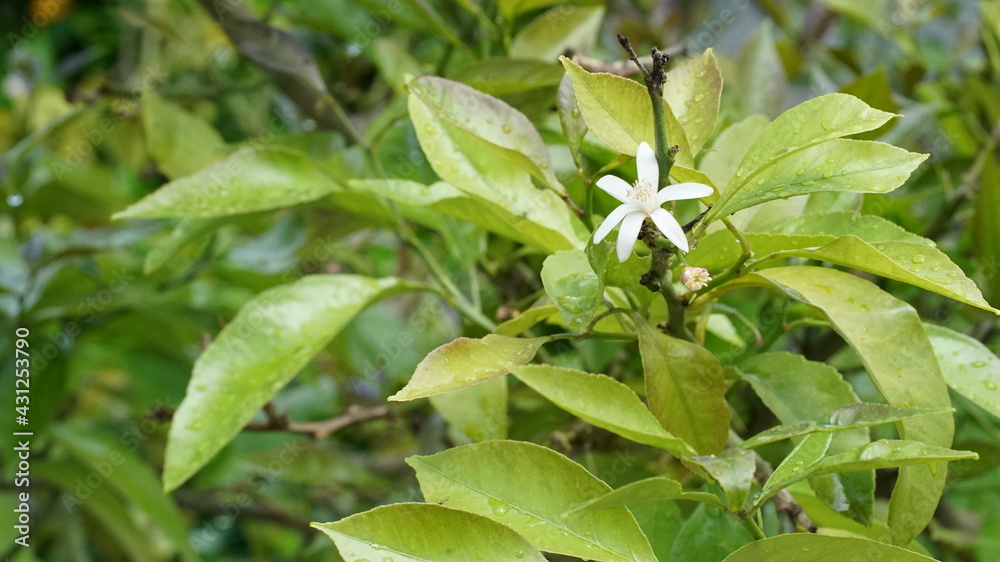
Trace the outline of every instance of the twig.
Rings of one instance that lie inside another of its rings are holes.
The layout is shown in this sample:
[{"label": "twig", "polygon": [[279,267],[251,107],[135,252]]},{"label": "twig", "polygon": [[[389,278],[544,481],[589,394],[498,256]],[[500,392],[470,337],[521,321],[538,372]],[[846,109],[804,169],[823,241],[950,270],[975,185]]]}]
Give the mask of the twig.
[{"label": "twig", "polygon": [[[621,61],[607,62],[576,53],[568,49],[564,54],[567,58],[571,58],[579,65],[590,72],[607,73],[629,78],[641,75],[641,71],[628,61]],[[661,51],[672,57],[688,54],[685,44],[678,44]],[[637,57],[640,64],[644,66],[651,66],[653,62],[652,55],[643,57]]]},{"label": "twig", "polygon": [[[787,489],[783,489],[772,495],[770,499],[779,513],[785,513],[789,520],[811,533],[817,532],[817,527]],[[757,480],[763,486],[773,473],[773,467],[754,450]],[[731,434],[731,438],[743,440],[734,434]]]},{"label": "twig", "polygon": [[[278,431],[290,433],[308,435],[314,440],[320,440],[340,430],[352,425],[388,416],[390,412],[389,408],[384,405],[369,407],[354,405],[349,406],[344,413],[326,420],[314,422],[292,422],[288,420],[287,414],[279,414],[270,402],[263,408],[268,418],[265,422],[250,422],[243,429],[249,431]],[[172,408],[156,405],[146,417],[159,422],[165,422],[171,420],[175,412]]]},{"label": "twig", "polygon": [[294,529],[306,535],[313,534],[309,520],[298,517],[278,507],[258,503],[246,505],[242,502],[227,502],[210,493],[201,490],[197,491],[191,491],[179,490],[172,495],[181,506],[203,515],[226,515],[235,518],[245,517],[274,523]]}]

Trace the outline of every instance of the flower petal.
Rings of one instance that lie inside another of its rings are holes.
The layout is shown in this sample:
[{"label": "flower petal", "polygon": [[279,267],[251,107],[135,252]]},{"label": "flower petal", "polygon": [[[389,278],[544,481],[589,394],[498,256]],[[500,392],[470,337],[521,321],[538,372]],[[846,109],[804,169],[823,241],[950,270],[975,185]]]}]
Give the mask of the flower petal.
[{"label": "flower petal", "polygon": [[686,236],[681,226],[675,218],[665,209],[660,208],[653,212],[650,216],[654,223],[667,239],[684,252],[688,252],[689,248]]},{"label": "flower petal", "polygon": [[638,211],[626,215],[622,223],[617,241],[617,256],[620,263],[626,261],[631,255],[635,242],[637,239],[643,222],[646,216],[644,213]]},{"label": "flower petal", "polygon": [[640,182],[646,181],[653,186],[659,187],[659,166],[654,152],[650,145],[642,141],[638,146],[636,155],[637,171],[637,175]]},{"label": "flower petal", "polygon": [[603,240],[610,232],[627,214],[639,210],[632,204],[624,204],[617,207],[610,213],[596,230],[593,239],[595,244]]},{"label": "flower petal", "polygon": [[596,183],[597,186],[620,202],[625,203],[630,202],[627,195],[631,186],[624,180],[615,176],[607,175],[600,178]]},{"label": "flower petal", "polygon": [[695,182],[686,182],[664,187],[656,194],[656,201],[657,205],[661,205],[668,201],[674,201],[700,198],[709,196],[714,192],[713,188],[707,185]]}]

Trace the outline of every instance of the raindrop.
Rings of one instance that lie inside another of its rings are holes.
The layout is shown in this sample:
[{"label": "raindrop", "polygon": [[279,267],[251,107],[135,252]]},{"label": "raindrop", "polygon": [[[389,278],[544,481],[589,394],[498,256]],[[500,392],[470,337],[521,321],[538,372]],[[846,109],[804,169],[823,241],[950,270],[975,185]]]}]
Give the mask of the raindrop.
[{"label": "raindrop", "polygon": [[832,177],[833,175],[834,174],[830,171],[826,171],[825,173],[824,171],[823,177],[824,179],[828,179]]},{"label": "raindrop", "polygon": [[572,108],[570,115],[575,119],[579,118],[580,116],[580,112],[579,110],[574,108],[573,110]]},{"label": "raindrop", "polygon": [[911,261],[915,264],[920,264],[925,262],[926,258],[921,254],[916,254],[912,256]]},{"label": "raindrop", "polygon": [[971,366],[977,368],[982,368],[986,366],[988,364],[984,361],[976,361],[972,363],[971,362]]},{"label": "raindrop", "polygon": [[804,169],[799,169],[796,171],[796,175],[799,176],[803,175],[805,171]]},{"label": "raindrop", "polygon": [[810,186],[814,185],[815,182],[811,180],[809,180],[801,183],[804,186]]},{"label": "raindrop", "polygon": [[984,380],[983,383],[984,387],[989,390],[994,391],[992,390],[997,390],[997,386],[993,381],[989,380]]},{"label": "raindrop", "polygon": [[511,127],[507,124],[503,124],[502,127],[502,131],[505,133],[510,133],[511,131]]},{"label": "raindrop", "polygon": [[696,95],[694,99],[695,102],[699,102],[703,100],[705,96],[704,95],[703,93],[700,93]]},{"label": "raindrop", "polygon": [[703,119],[699,117],[700,118],[695,118],[694,121],[695,124],[701,124],[703,121]]},{"label": "raindrop", "polygon": [[757,182],[757,185],[760,186],[764,185],[764,183],[765,183],[763,179],[759,179]]}]

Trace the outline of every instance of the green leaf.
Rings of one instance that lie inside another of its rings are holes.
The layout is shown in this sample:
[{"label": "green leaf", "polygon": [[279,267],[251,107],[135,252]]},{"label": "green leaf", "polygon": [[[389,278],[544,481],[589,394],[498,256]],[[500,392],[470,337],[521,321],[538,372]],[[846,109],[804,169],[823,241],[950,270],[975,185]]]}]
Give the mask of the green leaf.
[{"label": "green leaf", "polygon": [[883,193],[891,191],[902,185],[914,169],[927,158],[927,154],[917,154],[883,143],[845,139],[834,139],[782,155],[747,173],[738,168],[734,178],[721,194],[718,204],[710,210],[704,220],[706,222],[764,202],[817,192],[834,191],[869,193]]},{"label": "green leaf", "polygon": [[541,278],[546,293],[562,314],[567,326],[574,331],[582,331],[588,326],[603,298],[604,288],[601,278],[595,273],[582,249],[575,249],[556,252],[545,259],[541,273]]},{"label": "green leaf", "polygon": [[628,484],[604,495],[587,501],[573,508],[571,512],[590,510],[608,509],[626,505],[640,503],[679,500],[695,501],[709,504],[721,509],[725,509],[725,505],[714,494],[703,492],[684,492],[681,482],[664,477],[653,477]]},{"label": "green leaf", "polygon": [[1000,359],[981,342],[971,337],[938,325],[925,323],[924,327],[932,345],[943,375],[948,385],[959,393],[995,416],[1000,417]]},{"label": "green leaf", "polygon": [[515,16],[541,8],[547,7],[556,4],[561,3],[562,0],[498,0],[498,6],[502,14],[509,20],[513,20]]},{"label": "green leaf", "polygon": [[823,213],[811,213],[796,217],[780,225],[773,233],[800,235],[820,235],[838,237],[849,235],[854,235],[869,243],[899,241],[935,246],[933,241],[913,233],[890,221],[876,215],[863,215],[848,211]]},{"label": "green leaf", "polygon": [[[826,268],[802,266],[774,268],[754,273],[723,286],[733,288],[740,286],[769,286],[778,288],[792,298],[820,309],[861,358],[874,384],[889,405],[906,408],[950,408],[950,397],[918,315],[909,305],[882,291],[871,283],[846,273]],[[932,516],[941,494],[947,473],[945,465],[935,467],[919,466],[902,468],[890,501],[889,524],[895,544],[906,544],[923,529]],[[950,446],[955,425],[951,415],[934,415],[900,422],[900,435],[905,439],[922,442],[934,446]]]},{"label": "green leaf", "polygon": [[639,349],[641,354],[649,409],[665,429],[690,445],[701,454],[714,454],[722,450],[728,438],[730,411],[725,398],[725,383],[721,365],[713,355],[701,346],[665,335],[652,329],[644,321],[638,320]]},{"label": "green leaf", "polygon": [[208,233],[219,226],[224,221],[215,219],[204,220],[198,219],[182,219],[167,236],[157,241],[150,249],[146,255],[143,268],[143,274],[148,275],[157,271],[174,257],[185,244],[199,238],[204,239]]},{"label": "green leaf", "polygon": [[561,68],[552,64],[554,58],[545,62],[534,60],[513,59],[504,57],[482,60],[476,60],[450,74],[449,78],[468,85],[483,93],[499,97],[556,87],[564,77]]},{"label": "green leaf", "polygon": [[773,27],[770,20],[765,19],[754,34],[743,44],[739,57],[736,61],[735,73],[737,79],[734,83],[739,101],[746,114],[758,113],[773,117],[784,109],[788,96],[789,85],[781,55],[776,48]]},{"label": "green leaf", "polygon": [[590,73],[566,57],[559,57],[570,79],[580,111],[590,131],[599,139],[612,148],[625,154],[634,155],[640,142],[646,142],[653,146],[655,142],[650,98],[646,88],[633,80],[606,73]]},{"label": "green leaf", "polygon": [[753,541],[753,537],[741,524],[724,512],[707,505],[699,505],[680,529],[672,550],[672,559],[687,562],[717,562],[744,545]]},{"label": "green leaf", "polygon": [[[32,462],[31,473],[33,477],[42,479],[49,485],[64,492],[63,505],[79,502],[83,491],[89,492],[82,502],[82,509],[92,517],[106,534],[102,541],[109,538],[117,543],[121,550],[131,560],[146,560],[156,553],[151,553],[149,531],[138,526],[128,504],[107,486],[81,487],[81,476],[93,473],[93,466],[74,460],[53,461],[48,459]],[[198,556],[192,552],[190,556],[185,556],[184,560],[199,560]],[[8,544],[13,545],[14,534]],[[90,532],[97,532],[96,528]]]},{"label": "green leaf", "polygon": [[679,66],[674,67],[667,72],[667,81],[664,87],[663,97],[683,129],[693,155],[697,155],[714,130],[718,116],[723,79],[712,49],[708,48],[700,55]]},{"label": "green leaf", "polygon": [[[515,150],[509,150],[453,125],[445,118],[438,115],[415,94],[408,97],[408,106],[420,145],[435,172],[443,179],[469,196],[482,201],[502,210],[503,214],[496,218],[496,227],[516,231],[520,228],[538,230],[543,229],[552,233],[549,240],[542,248],[566,249],[583,246],[575,231],[574,220],[568,207],[555,192],[536,188],[528,172],[523,169],[527,157]],[[503,103],[480,93],[468,97],[478,108],[482,97],[490,99],[494,105]],[[449,90],[464,92],[475,91],[457,84]],[[495,121],[489,127],[502,127],[504,123]],[[533,155],[540,159],[548,159],[547,151],[542,155]],[[509,115],[521,115],[510,108]],[[492,217],[488,215],[480,221],[487,221]],[[522,130],[523,135],[531,134]]]},{"label": "green leaf", "polygon": [[236,316],[216,337],[197,360],[184,398],[174,414],[166,448],[164,474],[164,488],[169,491],[177,488],[203,466],[238,433],[254,415],[282,387],[358,313],[372,303],[418,287],[392,278],[373,279],[354,275],[314,275],[262,292],[245,304]]},{"label": "green leaf", "polygon": [[757,434],[740,445],[744,448],[752,448],[783,440],[815,433],[835,433],[847,430],[891,423],[922,416],[951,413],[950,409],[937,410],[909,408],[897,408],[881,404],[858,403],[841,407],[830,412],[827,423],[812,421],[799,421],[774,427]]},{"label": "green leaf", "polygon": [[695,453],[686,443],[664,430],[635,393],[624,384],[604,375],[599,375],[546,365],[531,365],[513,368],[512,373],[520,380],[537,392],[563,409],[596,426],[636,442],[653,446],[669,451],[677,456]]},{"label": "green leaf", "polygon": [[[976,196],[971,223],[973,239],[972,249],[981,264],[988,269],[989,274],[986,278],[988,282],[987,293],[994,300],[1000,297],[1000,278],[998,278],[996,269],[1000,264],[1000,224],[996,220],[1000,213],[1000,166],[995,156],[987,155],[979,181],[979,189]],[[1000,7],[983,2],[982,7],[984,18],[988,11],[994,13],[998,24],[1000,24]],[[997,51],[994,55],[998,57],[993,63],[997,65],[997,72],[1000,77],[1000,34],[995,38]]]},{"label": "green leaf", "polygon": [[230,152],[223,139],[210,124],[173,103],[165,101],[151,89],[144,89],[142,99],[142,125],[149,153],[161,171],[172,180],[192,174],[205,167],[226,157]]},{"label": "green leaf", "polygon": [[786,459],[779,467],[765,485],[758,500],[758,504],[777,491],[793,483],[812,476],[861,470],[901,467],[916,465],[933,465],[940,462],[980,458],[977,453],[969,451],[961,451],[931,446],[920,442],[904,440],[879,440],[857,448],[823,458],[832,435],[820,433],[808,436]]},{"label": "green leaf", "polygon": [[471,386],[457,391],[431,396],[430,400],[435,409],[450,426],[462,439],[452,441],[467,442],[477,442],[494,439],[506,439],[508,426],[507,419],[507,406],[508,396],[507,381],[503,378],[496,378],[489,381]]},{"label": "green leaf", "polygon": [[418,365],[414,374],[405,387],[388,399],[392,401],[407,401],[458,390],[505,375],[516,365],[524,365],[531,361],[539,348],[550,339],[545,337],[526,339],[490,334],[481,339],[461,337],[439,347],[427,355]]},{"label": "green leaf", "polygon": [[757,138],[747,151],[736,173],[733,188],[747,182],[751,174],[776,158],[834,139],[878,128],[896,115],[871,108],[861,100],[846,94],[834,93],[813,98],[786,111],[774,120]]},{"label": "green leaf", "polygon": [[[412,117],[414,106],[419,105],[433,116],[438,123],[476,137],[487,143],[496,151],[504,153],[515,164],[559,193],[565,195],[565,189],[555,175],[548,149],[538,132],[528,119],[520,112],[501,100],[458,82],[431,76],[424,76],[408,82],[407,87],[411,94],[409,105]],[[420,133],[422,128],[426,134],[428,126],[413,118],[420,142],[426,153],[425,136]],[[430,159],[435,169],[442,178],[461,188],[460,184],[451,180],[439,171],[434,159]]]},{"label": "green leaf", "polygon": [[581,143],[588,130],[586,123],[581,114],[573,89],[572,83],[568,75],[564,75],[559,85],[557,96],[557,108],[560,121],[567,145],[575,155],[579,153]]},{"label": "green leaf", "polygon": [[[697,246],[685,257],[689,264],[706,268],[713,272],[725,270],[741,256],[742,249],[739,243],[728,229],[721,229],[700,237]],[[814,235],[792,235],[751,232],[743,233],[754,255],[763,258],[775,253],[797,248],[813,248],[828,244],[836,239],[832,236]]]},{"label": "green leaf", "polygon": [[530,308],[516,317],[506,321],[499,325],[494,331],[495,334],[505,336],[515,337],[526,331],[537,324],[555,319],[560,318],[561,314],[556,306],[552,305],[542,305]]},{"label": "green leaf", "polygon": [[348,517],[334,523],[311,523],[312,527],[320,530],[333,540],[344,559],[350,561],[373,560],[463,562],[487,557],[499,560],[545,561],[545,557],[514,531],[485,517],[464,511],[433,504],[400,503],[380,507]]},{"label": "green leaf", "polygon": [[729,126],[718,135],[712,145],[710,150],[703,156],[699,167],[712,181],[714,186],[725,186],[729,184],[749,148],[766,128],[770,122],[764,115],[752,115]]},{"label": "green leaf", "polygon": [[194,173],[166,184],[124,210],[114,214],[112,219],[181,217],[190,218],[212,218],[289,207],[321,198],[336,189],[336,183],[322,169],[303,153],[289,149],[272,146],[268,147],[243,147],[223,160],[205,167]]},{"label": "green leaf", "polygon": [[704,477],[716,481],[723,489],[730,509],[737,511],[743,509],[750,492],[756,467],[754,453],[745,449],[735,448],[724,449],[719,455],[696,456],[683,459],[684,464]]},{"label": "green leaf", "polygon": [[[755,392],[782,423],[792,426],[798,423],[808,424],[826,421],[829,411],[861,403],[853,389],[836,369],[824,363],[809,361],[800,355],[781,352],[770,352],[754,356],[740,365],[740,376],[751,384]],[[873,470],[812,478],[810,483],[820,499],[832,509],[864,524],[871,522],[874,501],[875,479]],[[868,431],[861,428],[842,431],[834,436],[830,449],[834,454],[871,442]]]},{"label": "green leaf", "polygon": [[946,254],[933,247],[918,243],[897,241],[868,243],[853,235],[847,235],[839,238],[824,246],[816,248],[803,248],[781,251],[771,254],[768,259],[777,258],[798,257],[823,261],[869,272],[916,286],[1000,315],[1000,310],[995,309],[986,302],[978,288]]},{"label": "green leaf", "polygon": [[797,559],[803,562],[842,562],[846,560],[890,560],[894,562],[928,562],[934,559],[894,546],[862,538],[829,536],[806,533],[795,533],[781,535],[750,543],[726,558],[723,562],[787,562],[791,553],[800,553]]},{"label": "green leaf", "polygon": [[569,509],[585,501],[609,493],[611,488],[569,459],[553,451],[530,443],[511,441],[490,441],[451,449],[429,456],[412,456],[406,461],[415,470],[425,500],[483,515],[514,529],[539,550],[602,561],[655,561],[651,547],[626,507],[566,514]]},{"label": "green leaf", "polygon": [[[169,497],[164,494],[159,484],[157,476],[148,464],[126,448],[121,441],[110,439],[99,433],[80,426],[61,424],[52,427],[50,431],[53,437],[90,468],[89,472],[103,476],[102,480],[127,498],[155,525],[169,537],[178,553],[186,560],[198,560],[197,556],[190,542],[186,525],[181,512]],[[87,485],[92,488],[97,486]]]},{"label": "green leaf", "polygon": [[[545,222],[541,216],[536,217],[540,222],[529,218],[495,201],[464,193],[450,184],[438,182],[428,186],[405,180],[350,180],[349,187],[357,193],[375,193],[403,205],[439,212],[476,225],[502,236],[551,252],[572,248],[583,244],[572,233],[572,226],[558,217],[563,210],[552,207],[551,223]],[[428,226],[440,228],[439,224],[433,224],[422,217],[410,217]],[[564,231],[553,229],[563,223]],[[535,190],[539,195],[544,192]]]},{"label": "green leaf", "polygon": [[[755,506],[760,506],[766,500],[779,491],[798,481],[802,480],[818,472],[818,468],[826,455],[833,439],[833,435],[826,433],[819,433],[809,435],[799,442],[789,454],[774,471],[765,484],[755,500]],[[869,469],[874,467],[864,467]]]},{"label": "green leaf", "polygon": [[589,52],[596,42],[597,36],[605,11],[604,6],[560,6],[543,13],[519,31],[512,40],[509,49],[509,56],[513,58],[535,59],[547,62],[554,61],[567,50],[583,53]]}]

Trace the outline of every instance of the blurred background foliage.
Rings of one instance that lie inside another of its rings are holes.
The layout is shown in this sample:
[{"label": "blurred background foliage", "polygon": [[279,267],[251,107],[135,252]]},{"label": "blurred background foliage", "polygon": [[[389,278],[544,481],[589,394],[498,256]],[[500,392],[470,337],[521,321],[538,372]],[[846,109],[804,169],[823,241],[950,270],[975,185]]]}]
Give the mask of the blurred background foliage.
[{"label": "blurred background foliage", "polygon": [[[717,0],[706,2],[675,0],[400,0],[166,1],[12,0],[0,4],[0,179],[0,334],[3,396],[12,403],[14,328],[30,327],[33,358],[30,428],[35,434],[31,480],[33,499],[31,549],[13,548],[12,415],[0,417],[5,478],[0,486],[0,544],[11,560],[339,560],[334,544],[308,529],[308,521],[331,521],[386,503],[420,499],[404,456],[498,435],[543,443],[572,456],[613,486],[682,469],[654,450],[623,450],[624,442],[573,419],[522,386],[512,388],[508,427],[463,425],[460,409],[416,401],[317,441],[284,433],[244,432],[186,486],[167,497],[159,483],[166,429],[156,413],[179,404],[198,353],[250,296],[317,271],[429,279],[425,266],[397,235],[391,214],[345,188],[347,179],[372,176],[370,153],[390,177],[434,182],[405,111],[405,77],[431,73],[464,82],[513,104],[532,119],[550,146],[560,179],[578,201],[584,188],[577,166],[592,175],[615,156],[588,136],[579,163],[572,160],[553,109],[562,70],[555,58],[567,51],[605,62],[623,59],[614,34],[625,33],[642,53],[655,44],[680,57],[714,47],[726,79],[718,131],[754,112],[773,117],[796,103],[832,91],[850,92],[874,107],[905,115],[869,136],[932,155],[905,186],[889,196],[866,196],[862,208],[935,240],[982,288],[993,305],[1000,301],[1000,172],[995,144],[1000,136],[1000,2],[956,0]],[[295,421],[328,420],[353,405],[376,407],[404,384],[425,353],[459,335],[483,335],[433,295],[399,297],[367,309],[273,401]],[[303,151],[345,182],[329,196],[287,209],[208,220],[111,222],[110,216],[173,178],[185,176],[243,146],[284,146]],[[954,448],[976,450],[982,461],[954,464],[939,515],[920,541],[944,560],[1000,560],[1000,422],[953,393],[958,427]],[[417,232],[466,292],[478,294],[487,316],[504,321],[538,298],[541,256],[459,220],[447,219]],[[902,284],[882,280],[881,285],[918,308],[922,317],[972,335],[997,350],[997,322],[991,315]],[[776,343],[838,366],[868,400],[878,400],[858,361],[838,340],[811,328]],[[636,382],[638,358],[621,358],[621,344],[594,341],[550,350],[554,363],[602,373],[616,356],[614,377]],[[639,521],[660,521],[653,547],[668,560],[671,549],[712,560],[693,537],[673,542],[684,518],[692,529],[705,523],[698,512],[650,509]],[[736,385],[730,392],[738,426],[761,429],[774,421],[751,392]],[[260,22],[233,42],[209,11],[245,10]],[[719,356],[738,358],[754,334],[737,323],[727,339],[710,336],[707,343]],[[773,324],[774,308],[752,299],[739,305],[745,316]]]}]

